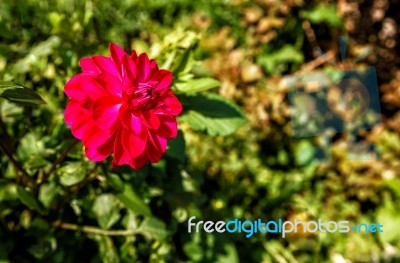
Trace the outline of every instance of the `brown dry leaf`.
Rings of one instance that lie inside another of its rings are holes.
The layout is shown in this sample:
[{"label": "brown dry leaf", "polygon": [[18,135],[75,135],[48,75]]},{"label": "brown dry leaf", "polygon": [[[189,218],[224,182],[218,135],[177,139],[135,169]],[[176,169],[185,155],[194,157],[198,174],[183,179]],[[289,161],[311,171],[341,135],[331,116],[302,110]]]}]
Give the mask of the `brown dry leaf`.
[{"label": "brown dry leaf", "polygon": [[281,27],[284,25],[286,19],[274,17],[263,17],[258,23],[257,28],[257,32],[260,33],[264,33],[272,28]]},{"label": "brown dry leaf", "polygon": [[259,7],[255,6],[254,7],[246,8],[243,11],[244,17],[246,24],[251,24],[256,22],[260,20],[263,15],[263,9]]},{"label": "brown dry leaf", "polygon": [[243,65],[242,67],[241,74],[241,78],[243,82],[248,83],[254,82],[262,78],[263,74],[261,67],[255,64],[250,64],[246,65]]}]

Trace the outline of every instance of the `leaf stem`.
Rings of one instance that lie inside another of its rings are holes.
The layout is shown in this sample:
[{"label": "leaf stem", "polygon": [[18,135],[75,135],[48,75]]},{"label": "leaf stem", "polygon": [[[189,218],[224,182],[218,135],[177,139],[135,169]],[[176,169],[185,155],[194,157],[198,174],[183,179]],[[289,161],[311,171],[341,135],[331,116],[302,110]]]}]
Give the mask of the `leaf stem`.
[{"label": "leaf stem", "polygon": [[91,234],[96,234],[108,236],[125,236],[132,235],[137,233],[137,231],[131,230],[107,230],[91,226],[82,225],[84,226],[69,223],[57,222],[57,221],[53,223],[53,227],[63,229],[76,231],[80,231]]},{"label": "leaf stem", "polygon": [[95,173],[97,169],[100,165],[100,163],[96,163],[96,165],[85,175],[85,179],[84,180],[68,189],[67,191],[61,199],[56,204],[55,203],[51,209],[52,211],[56,211],[66,203],[71,197],[71,196],[77,192],[90,181],[96,177]]},{"label": "leaf stem", "polygon": [[42,183],[48,180],[50,177],[56,170],[57,166],[62,162],[67,155],[79,142],[78,140],[74,140],[72,143],[67,146],[56,160],[55,160],[50,169],[43,177],[41,181],[41,183]]},{"label": "leaf stem", "polygon": [[[16,171],[16,181],[18,184],[22,181],[23,184],[25,184],[30,187],[35,187],[35,182],[27,172],[21,165],[14,157],[13,155],[13,151],[5,144],[3,140],[0,139],[0,149],[8,158],[14,167]],[[7,139],[10,138],[7,132],[4,124],[0,115],[0,129],[2,137]]]}]

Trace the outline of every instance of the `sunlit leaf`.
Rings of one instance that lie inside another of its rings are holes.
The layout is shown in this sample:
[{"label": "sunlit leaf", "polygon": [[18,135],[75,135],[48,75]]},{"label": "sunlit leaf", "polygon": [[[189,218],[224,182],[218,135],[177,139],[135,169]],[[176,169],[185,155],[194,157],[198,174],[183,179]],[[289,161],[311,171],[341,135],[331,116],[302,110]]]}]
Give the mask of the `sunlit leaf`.
[{"label": "sunlit leaf", "polygon": [[107,181],[111,187],[115,189],[117,191],[123,191],[124,187],[124,183],[118,175],[113,173],[109,173],[108,175],[107,173]]},{"label": "sunlit leaf", "polygon": [[139,227],[137,231],[142,234],[148,237],[149,238],[157,239],[158,240],[163,239],[167,236],[168,232],[166,229],[166,226],[164,222],[154,217],[146,217],[143,221]]},{"label": "sunlit leaf", "polygon": [[247,120],[244,114],[240,108],[230,101],[220,96],[213,94],[206,95],[188,96],[182,98],[183,105],[185,112],[181,117],[181,119],[189,124],[194,130],[205,131],[212,136],[219,135],[225,136],[234,132],[246,122]]},{"label": "sunlit leaf", "polygon": [[18,196],[21,202],[27,206],[27,207],[35,210],[39,212],[43,212],[43,208],[35,197],[31,192],[24,189],[23,187],[19,186],[18,185],[17,190]]},{"label": "sunlit leaf", "polygon": [[98,196],[95,200],[92,209],[92,210],[97,217],[98,222],[101,228],[105,229],[109,229],[110,228],[118,221],[120,217],[119,208],[117,204],[116,200],[114,196],[110,194],[105,194]]},{"label": "sunlit leaf", "polygon": [[380,238],[382,242],[392,242],[400,239],[400,230],[398,226],[398,222],[400,221],[400,216],[398,213],[398,209],[396,209],[393,203],[387,200],[385,206],[380,207],[378,211],[377,212],[377,223],[379,223],[384,226],[383,227],[383,232],[378,233]]},{"label": "sunlit leaf", "polygon": [[70,186],[78,183],[82,181],[85,177],[86,172],[86,168],[79,162],[72,162],[74,163],[69,163],[65,165],[58,169],[58,173],[60,176],[60,183],[65,186]]},{"label": "sunlit leaf", "polygon": [[178,91],[185,93],[194,93],[208,90],[220,86],[220,82],[218,80],[210,78],[202,78],[198,79],[193,79],[183,83],[178,83],[174,86],[176,86]]},{"label": "sunlit leaf", "polygon": [[120,261],[118,254],[112,239],[112,237],[99,235],[95,239],[97,240],[99,249],[100,257],[103,263],[119,263]]},{"label": "sunlit leaf", "polygon": [[19,85],[12,82],[0,82],[0,97],[1,97],[17,104],[24,106],[36,106],[44,103],[43,99],[32,89],[27,88]]},{"label": "sunlit leaf", "polygon": [[315,24],[326,23],[334,27],[340,27],[342,24],[342,19],[338,13],[335,5],[318,4],[314,9],[310,10],[303,10],[300,12],[300,16],[305,19],[306,19]]},{"label": "sunlit leaf", "polygon": [[47,208],[49,208],[57,195],[60,189],[61,188],[54,183],[43,183],[45,184],[41,185],[39,192],[39,201]]},{"label": "sunlit leaf", "polygon": [[188,73],[192,67],[194,62],[193,57],[193,52],[191,49],[187,49],[182,55],[180,58],[179,62],[176,65],[172,70],[173,74],[176,75],[186,73]]},{"label": "sunlit leaf", "polygon": [[271,73],[276,74],[286,70],[286,65],[289,63],[301,64],[304,60],[304,56],[302,52],[292,45],[287,44],[277,50],[273,50],[271,53],[263,54],[257,58],[257,63],[263,66],[266,71]]},{"label": "sunlit leaf", "polygon": [[127,185],[124,186],[124,190],[123,192],[116,195],[116,198],[124,204],[126,208],[130,209],[132,212],[143,215],[147,216],[151,216],[151,211],[150,209],[143,201],[133,190],[131,186]]}]

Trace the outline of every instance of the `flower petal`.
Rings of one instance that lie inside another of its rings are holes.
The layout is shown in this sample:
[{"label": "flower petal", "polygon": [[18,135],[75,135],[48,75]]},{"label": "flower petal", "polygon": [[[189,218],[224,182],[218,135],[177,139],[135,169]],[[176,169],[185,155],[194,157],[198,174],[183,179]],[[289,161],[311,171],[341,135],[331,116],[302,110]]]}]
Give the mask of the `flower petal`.
[{"label": "flower petal", "polygon": [[87,98],[96,99],[99,97],[107,95],[107,92],[95,81],[94,76],[96,75],[86,73],[82,73],[73,77],[68,81],[64,87],[64,91],[68,97],[79,101],[83,101]]},{"label": "flower petal", "polygon": [[91,148],[87,147],[85,149],[85,153],[88,158],[93,161],[97,162],[102,161],[108,157],[113,151],[113,147],[115,142],[115,138],[116,138],[115,134],[107,140],[104,144],[96,148],[96,147]]},{"label": "flower petal", "polygon": [[135,63],[136,63],[137,57],[138,57],[136,51],[134,50],[132,50],[131,55],[132,56],[130,56]]},{"label": "flower petal", "polygon": [[150,62],[150,68],[149,79],[152,79],[159,71],[158,65],[157,64],[155,60],[153,59],[151,59]]},{"label": "flower petal", "polygon": [[99,70],[104,73],[108,73],[117,76],[119,79],[120,75],[116,66],[113,61],[109,57],[101,56],[93,56],[92,58]]},{"label": "flower petal", "polygon": [[149,76],[151,68],[150,62],[148,57],[146,53],[141,53],[137,59],[136,63],[137,75],[136,73],[138,83],[146,83]]},{"label": "flower petal", "polygon": [[159,137],[153,134],[149,133],[148,138],[149,136],[149,138],[146,149],[147,154],[151,162],[155,163],[159,161],[162,157],[162,156],[165,151],[167,144],[167,139],[162,137]]},{"label": "flower petal", "polygon": [[128,152],[125,148],[122,139],[122,135],[123,129],[119,129],[116,135],[116,137],[114,145],[114,157],[112,163],[111,163],[113,168],[114,167],[126,164],[131,160],[131,158]]},{"label": "flower petal", "polygon": [[109,128],[115,124],[118,119],[120,107],[121,107],[122,103],[121,99],[113,96],[106,96],[108,97],[103,97],[95,101],[95,102],[92,107],[92,117],[95,122],[96,122],[97,126],[104,128]]},{"label": "flower petal", "polygon": [[137,170],[144,166],[145,164],[149,162],[149,160],[146,154],[143,154],[139,156],[139,157],[131,159],[128,164],[133,168]]},{"label": "flower petal", "polygon": [[70,100],[67,104],[64,113],[64,118],[67,125],[71,126],[80,119],[78,118],[83,116],[81,114],[81,113],[83,110],[81,103],[75,100]]},{"label": "flower petal", "polygon": [[180,114],[182,110],[182,105],[178,99],[173,95],[171,90],[171,95],[164,96],[159,100],[163,101],[161,105],[154,109],[154,112],[159,115],[171,115],[176,116]]},{"label": "flower petal", "polygon": [[131,157],[131,158],[135,158],[142,154],[143,154],[144,151],[147,144],[147,130],[143,129],[142,133],[138,135],[132,133],[125,129],[123,129],[122,134],[122,141],[125,146],[125,148]]},{"label": "flower petal", "polygon": [[108,155],[103,155],[98,152],[96,148],[90,148],[86,147],[85,150],[85,155],[88,156],[86,157],[92,161],[97,162],[98,162],[102,161],[107,158]]},{"label": "flower petal", "polygon": [[120,118],[124,128],[132,132],[137,135],[141,134],[143,127],[142,123],[139,117],[132,113],[126,106],[122,106],[120,110]]},{"label": "flower petal", "polygon": [[158,134],[165,137],[170,139],[176,137],[178,133],[177,122],[175,118],[171,116],[165,115],[161,116],[159,116],[160,118],[160,122],[161,124],[158,130],[157,129],[157,134]]},{"label": "flower petal", "polygon": [[158,129],[160,125],[160,121],[159,117],[155,114],[153,110],[148,110],[150,111],[143,111],[140,117],[141,122],[146,126],[151,129]]},{"label": "flower petal", "polygon": [[119,78],[118,78],[114,75],[106,73],[102,73],[93,78],[104,90],[110,94],[118,97],[122,97],[122,93],[123,87],[122,89],[122,84]]},{"label": "flower petal", "polygon": [[157,135],[156,133],[152,133],[149,137],[153,145],[156,148],[163,153],[165,152],[167,145],[167,138],[166,138],[163,136]]},{"label": "flower petal", "polygon": [[83,72],[100,73],[100,71],[96,65],[91,57],[88,57],[80,59],[80,67],[82,68]]},{"label": "flower petal", "polygon": [[87,147],[91,148],[93,147],[97,147],[105,143],[109,138],[113,136],[115,129],[102,129],[97,126],[93,124],[90,124],[85,130],[83,134],[82,139],[84,146]]},{"label": "flower petal", "polygon": [[122,61],[126,76],[128,79],[123,81],[126,83],[126,87],[129,86],[137,85],[137,80],[136,78],[137,74],[137,70],[135,62],[130,57],[126,56],[125,56]]},{"label": "flower petal", "polygon": [[122,65],[123,57],[128,56],[123,49],[116,44],[115,43],[111,43],[109,47],[111,55],[111,57],[115,65],[117,65],[117,69],[121,77],[123,75],[122,72]]},{"label": "flower petal", "polygon": [[157,81],[158,83],[159,84],[155,87],[155,91],[161,91],[167,89],[171,85],[172,79],[173,77],[171,72],[167,70],[162,70],[164,69],[160,70],[154,75],[153,80]]},{"label": "flower petal", "polygon": [[64,112],[64,119],[67,125],[71,127],[71,131],[74,137],[78,138],[76,139],[81,139],[84,131],[87,126],[90,122],[90,117],[89,112],[85,109],[84,109],[80,103],[80,102],[74,100],[70,100],[68,103]]}]

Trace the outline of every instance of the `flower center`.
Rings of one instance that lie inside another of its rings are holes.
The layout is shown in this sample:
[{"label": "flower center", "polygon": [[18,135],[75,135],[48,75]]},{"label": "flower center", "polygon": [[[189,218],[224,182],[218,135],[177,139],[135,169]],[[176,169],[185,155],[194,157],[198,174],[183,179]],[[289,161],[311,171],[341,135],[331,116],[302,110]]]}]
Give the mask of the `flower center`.
[{"label": "flower center", "polygon": [[153,108],[157,105],[158,101],[158,92],[154,91],[154,87],[159,83],[156,81],[150,81],[145,83],[139,83],[138,87],[129,89],[123,92],[123,99],[125,103],[129,104],[131,110],[148,110]]}]

